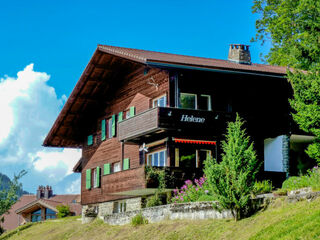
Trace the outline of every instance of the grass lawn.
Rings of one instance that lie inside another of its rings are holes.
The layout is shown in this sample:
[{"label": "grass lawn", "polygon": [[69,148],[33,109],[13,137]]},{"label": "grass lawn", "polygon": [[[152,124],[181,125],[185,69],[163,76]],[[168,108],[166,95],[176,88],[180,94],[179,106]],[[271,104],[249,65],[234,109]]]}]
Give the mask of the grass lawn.
[{"label": "grass lawn", "polygon": [[259,240],[268,239],[320,239],[320,198],[312,202],[305,201],[289,204],[279,199],[271,206],[267,210],[258,213],[252,217],[235,222],[232,220],[188,220],[168,221],[134,227],[130,225],[120,226],[111,226],[104,224],[102,220],[97,220],[89,224],[81,224],[78,217],[71,217],[60,220],[51,220],[46,222],[34,224],[30,227],[18,231],[10,237],[6,237],[9,232],[4,235],[0,236],[0,240],[8,239],[13,240],[19,239],[28,240],[91,240],[114,239],[136,239],[140,240],[149,239],[188,239],[192,240],[205,239],[230,239],[234,240],[249,239],[255,239]]}]

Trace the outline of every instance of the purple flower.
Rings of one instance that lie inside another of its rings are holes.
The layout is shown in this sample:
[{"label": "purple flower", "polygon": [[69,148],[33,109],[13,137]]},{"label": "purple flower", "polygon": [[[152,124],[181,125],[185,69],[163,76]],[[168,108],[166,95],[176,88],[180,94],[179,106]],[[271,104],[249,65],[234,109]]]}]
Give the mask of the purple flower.
[{"label": "purple flower", "polygon": [[173,190],[174,194],[177,194],[178,190],[179,189],[175,189]]},{"label": "purple flower", "polygon": [[207,195],[209,191],[207,190],[205,190],[205,192]]},{"label": "purple flower", "polygon": [[197,188],[196,188],[195,187],[196,191],[200,190]]},{"label": "purple flower", "polygon": [[183,189],[187,189],[187,187],[188,186],[184,185],[180,188]]},{"label": "purple flower", "polygon": [[180,200],[183,201],[183,197],[181,197]]},{"label": "purple flower", "polygon": [[192,181],[191,180],[187,180],[186,179],[185,184],[190,185],[192,185]]}]

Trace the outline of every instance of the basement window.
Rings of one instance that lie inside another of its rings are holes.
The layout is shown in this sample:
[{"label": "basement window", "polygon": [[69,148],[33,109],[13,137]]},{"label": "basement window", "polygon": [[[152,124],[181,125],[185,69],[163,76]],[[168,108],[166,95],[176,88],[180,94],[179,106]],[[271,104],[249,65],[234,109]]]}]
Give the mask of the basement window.
[{"label": "basement window", "polygon": [[113,211],[113,213],[119,213],[126,212],[126,202],[122,201],[120,202],[114,202]]}]

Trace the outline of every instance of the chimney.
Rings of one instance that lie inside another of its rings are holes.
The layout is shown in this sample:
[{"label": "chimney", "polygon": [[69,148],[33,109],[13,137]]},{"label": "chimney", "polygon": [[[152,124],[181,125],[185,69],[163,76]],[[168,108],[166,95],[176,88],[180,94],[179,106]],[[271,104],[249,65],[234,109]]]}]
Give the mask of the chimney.
[{"label": "chimney", "polygon": [[44,187],[40,185],[37,190],[37,194],[36,195],[37,199],[39,199],[43,198],[44,194]]},{"label": "chimney", "polygon": [[52,198],[53,193],[52,195],[52,187],[47,185],[44,189],[44,198],[49,199],[51,196]]},{"label": "chimney", "polygon": [[250,65],[251,63],[251,57],[249,49],[249,45],[237,44],[230,44],[229,52],[228,56],[228,60],[234,62],[242,64],[246,64]]}]

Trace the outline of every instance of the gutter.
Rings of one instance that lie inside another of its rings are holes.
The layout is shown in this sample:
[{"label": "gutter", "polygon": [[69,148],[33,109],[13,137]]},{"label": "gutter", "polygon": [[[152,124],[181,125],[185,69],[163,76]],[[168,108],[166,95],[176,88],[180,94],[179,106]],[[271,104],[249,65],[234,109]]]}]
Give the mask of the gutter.
[{"label": "gutter", "polygon": [[244,74],[258,76],[271,77],[284,79],[285,77],[286,79],[285,75],[277,75],[258,73],[254,73],[242,71],[226,70],[209,68],[207,67],[202,67],[196,66],[184,65],[168,63],[155,62],[151,61],[146,61],[146,63],[148,66],[161,68],[162,67],[168,68],[183,69],[194,70],[203,71],[216,72],[220,73],[237,74]]}]

